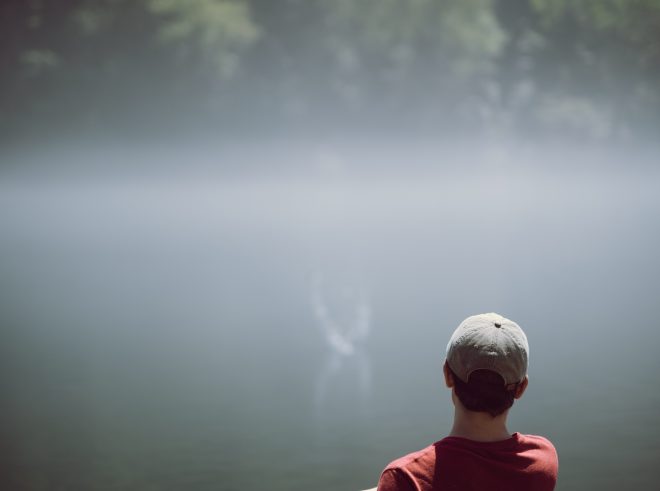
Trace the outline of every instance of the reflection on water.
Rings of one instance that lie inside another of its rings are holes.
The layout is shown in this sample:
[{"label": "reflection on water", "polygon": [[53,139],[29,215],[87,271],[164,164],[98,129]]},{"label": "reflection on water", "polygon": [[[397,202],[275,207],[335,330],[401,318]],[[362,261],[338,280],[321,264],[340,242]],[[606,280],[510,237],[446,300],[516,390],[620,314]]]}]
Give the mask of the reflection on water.
[{"label": "reflection on water", "polygon": [[444,166],[393,173],[350,174],[350,164],[326,176],[175,176],[146,174],[122,181],[122,176],[52,177],[16,173],[0,182],[0,298],[3,400],[0,430],[9,451],[1,489],[257,489],[268,483],[268,489],[361,489],[374,485],[383,466],[395,457],[424,446],[446,434],[451,420],[451,404],[440,377],[445,346],[458,321],[476,312],[496,311],[520,321],[530,340],[530,387],[512,411],[512,430],[549,435],[560,452],[560,490],[654,488],[654,467],[660,456],[660,374],[657,280],[660,275],[660,201],[658,172],[652,166],[589,166],[568,157],[539,166],[537,153],[531,166],[506,164],[504,158],[475,168],[440,159]]},{"label": "reflection on water", "polygon": [[[316,272],[313,276],[311,290],[311,302],[316,322],[320,328],[329,349],[325,363],[316,383],[315,404],[317,415],[322,415],[327,403],[329,387],[343,369],[351,373],[351,381],[357,385],[356,398],[358,404],[355,409],[365,413],[371,390],[371,369],[368,354],[364,346],[371,329],[371,308],[364,286],[345,283],[331,287],[323,274]],[[336,297],[331,301],[330,296]]]},{"label": "reflection on water", "polygon": [[[363,343],[369,334],[371,322],[371,309],[367,299],[367,295],[363,287],[350,285],[342,285],[339,291],[342,303],[346,304],[342,307],[335,307],[335,311],[331,312],[325,297],[325,287],[322,274],[316,273],[313,280],[311,297],[314,314],[328,345],[332,351],[343,356],[349,356],[355,353],[356,347]],[[341,310],[347,311],[348,315],[340,316]],[[340,319],[345,316],[344,320]]]}]

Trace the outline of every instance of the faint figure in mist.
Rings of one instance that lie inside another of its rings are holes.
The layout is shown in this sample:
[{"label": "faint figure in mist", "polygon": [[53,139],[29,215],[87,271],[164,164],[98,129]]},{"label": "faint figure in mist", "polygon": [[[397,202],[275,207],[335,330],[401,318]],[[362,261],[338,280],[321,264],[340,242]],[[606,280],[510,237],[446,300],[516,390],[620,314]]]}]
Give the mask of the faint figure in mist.
[{"label": "faint figure in mist", "polygon": [[[316,382],[315,405],[317,415],[322,415],[328,406],[336,403],[337,395],[346,397],[346,393],[357,392],[356,396],[348,396],[354,401],[345,401],[343,408],[352,409],[352,402],[358,403],[357,409],[364,413],[371,389],[371,367],[364,345],[371,329],[371,309],[365,288],[360,284],[332,284],[318,272],[312,277],[311,294],[311,303],[316,322],[322,333],[330,352]],[[332,395],[329,393],[332,386]]]}]

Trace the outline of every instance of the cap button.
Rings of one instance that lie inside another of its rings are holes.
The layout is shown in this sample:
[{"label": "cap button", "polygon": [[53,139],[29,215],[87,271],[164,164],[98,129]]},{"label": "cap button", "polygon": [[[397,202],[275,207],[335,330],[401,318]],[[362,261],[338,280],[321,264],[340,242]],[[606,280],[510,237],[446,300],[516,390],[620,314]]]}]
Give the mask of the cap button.
[{"label": "cap button", "polygon": [[501,323],[495,322],[494,324],[496,328],[501,328]]}]

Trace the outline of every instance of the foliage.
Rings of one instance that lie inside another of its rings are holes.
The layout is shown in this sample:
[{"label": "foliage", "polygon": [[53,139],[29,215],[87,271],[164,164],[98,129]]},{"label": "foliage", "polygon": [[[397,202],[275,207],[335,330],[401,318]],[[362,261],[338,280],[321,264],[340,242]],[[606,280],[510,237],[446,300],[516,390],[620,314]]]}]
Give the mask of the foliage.
[{"label": "foliage", "polygon": [[0,5],[0,127],[19,132],[40,123],[46,128],[65,117],[71,126],[113,127],[128,121],[147,123],[159,119],[199,120],[199,124],[308,124],[310,119],[327,124],[381,124],[441,131],[451,128],[557,131],[598,138],[629,135],[641,128],[658,128],[660,119],[660,0],[276,0],[5,0]]},{"label": "foliage", "polygon": [[239,58],[238,54],[257,40],[259,33],[257,26],[251,21],[247,4],[234,1],[192,0],[185,2],[174,0],[150,0],[147,4],[148,10],[163,19],[156,32],[158,41],[167,44],[174,45],[175,56],[182,59],[199,57],[201,62],[217,70],[219,77],[230,77],[236,70]]}]

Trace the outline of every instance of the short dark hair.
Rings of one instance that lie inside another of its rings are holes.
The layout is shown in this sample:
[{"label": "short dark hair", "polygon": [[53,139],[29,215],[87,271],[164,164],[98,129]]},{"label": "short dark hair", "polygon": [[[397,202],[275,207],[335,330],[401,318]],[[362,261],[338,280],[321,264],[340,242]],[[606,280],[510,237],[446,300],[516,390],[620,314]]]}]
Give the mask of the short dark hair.
[{"label": "short dark hair", "polygon": [[494,418],[507,410],[513,405],[515,392],[515,388],[508,390],[502,377],[497,373],[493,371],[484,369],[476,370],[469,375],[468,383],[464,382],[450,369],[449,369],[453,376],[455,392],[457,396],[465,408],[471,411],[480,412],[487,412]]}]

